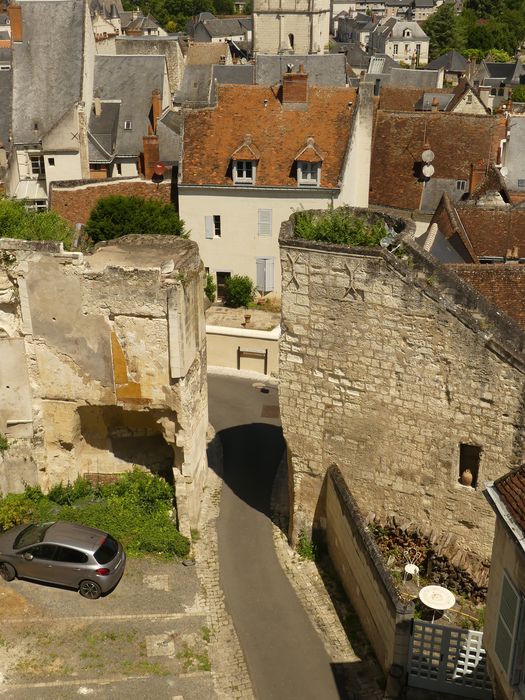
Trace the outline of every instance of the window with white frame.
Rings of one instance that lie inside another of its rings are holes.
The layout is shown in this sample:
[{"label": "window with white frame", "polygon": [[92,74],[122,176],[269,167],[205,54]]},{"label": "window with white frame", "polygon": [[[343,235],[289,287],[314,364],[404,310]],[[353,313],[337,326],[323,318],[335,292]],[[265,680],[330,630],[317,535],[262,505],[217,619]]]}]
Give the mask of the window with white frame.
[{"label": "window with white frame", "polygon": [[251,160],[233,160],[233,180],[235,184],[255,184],[256,162]]},{"label": "window with white frame", "polygon": [[522,189],[525,188],[525,179],[518,179],[517,184],[518,188]]},{"label": "window with white frame", "polygon": [[31,174],[34,175],[40,176],[45,174],[44,156],[39,155],[29,157],[30,160]]},{"label": "window with white frame", "polygon": [[466,191],[467,187],[467,181],[465,180],[457,180],[456,183],[456,189],[463,192]]},{"label": "window with white frame", "polygon": [[272,209],[258,209],[258,235],[264,237],[271,237],[272,233]]},{"label": "window with white frame", "polygon": [[212,239],[216,237],[221,237],[221,219],[220,215],[210,215],[205,217],[205,237],[208,239]]},{"label": "window with white frame", "polygon": [[403,32],[403,37],[410,37],[411,35],[411,30],[407,28]]},{"label": "window with white frame", "polygon": [[260,257],[256,259],[256,285],[257,289],[262,295],[274,290],[274,257]]},{"label": "window with white frame", "polygon": [[124,130],[131,130],[132,128],[132,124],[131,120],[125,120],[124,123]]},{"label": "window with white frame", "polygon": [[312,187],[319,186],[320,182],[320,178],[321,164],[317,162],[297,161],[297,177],[298,185],[302,187]]},{"label": "window with white frame", "polygon": [[398,54],[398,44],[394,44],[393,47],[393,54],[396,55]]}]

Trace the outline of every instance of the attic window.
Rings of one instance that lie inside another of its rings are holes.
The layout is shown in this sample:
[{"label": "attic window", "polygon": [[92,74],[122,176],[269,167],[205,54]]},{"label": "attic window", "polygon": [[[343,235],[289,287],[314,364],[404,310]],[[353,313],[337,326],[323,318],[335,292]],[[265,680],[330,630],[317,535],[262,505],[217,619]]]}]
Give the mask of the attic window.
[{"label": "attic window", "polygon": [[320,175],[321,167],[319,162],[310,162],[297,160],[297,179],[299,187],[317,187],[320,183]]},{"label": "attic window", "polygon": [[132,128],[132,124],[131,120],[125,120],[124,123],[124,130],[131,130]]},{"label": "attic window", "polygon": [[518,179],[517,184],[518,188],[525,188],[525,179]]},{"label": "attic window", "polygon": [[463,192],[466,191],[467,187],[467,181],[465,180],[457,180],[456,183],[456,190]]},{"label": "attic window", "polygon": [[411,35],[411,30],[407,28],[403,32],[403,37],[410,37]]},{"label": "attic window", "polygon": [[235,184],[248,184],[252,185],[255,184],[256,165],[256,161],[250,160],[233,160],[233,180]]}]

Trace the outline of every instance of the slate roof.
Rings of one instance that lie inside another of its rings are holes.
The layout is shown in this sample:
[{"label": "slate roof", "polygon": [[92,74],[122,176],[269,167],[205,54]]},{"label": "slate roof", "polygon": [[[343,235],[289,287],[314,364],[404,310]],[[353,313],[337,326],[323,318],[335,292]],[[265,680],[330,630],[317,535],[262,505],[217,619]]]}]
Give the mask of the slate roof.
[{"label": "slate roof", "polygon": [[[94,93],[104,100],[117,100],[121,102],[117,135],[117,156],[138,156],[143,150],[143,138],[148,132],[149,115],[153,90],[159,89],[163,98],[165,67],[165,56],[149,55],[151,56],[133,55],[124,56],[116,55],[109,56],[95,55]],[[132,128],[128,130],[124,129],[124,120],[132,122]]]},{"label": "slate roof", "polygon": [[434,179],[470,181],[471,164],[475,163],[482,167],[489,160],[495,162],[500,141],[505,135],[505,120],[497,116],[477,116],[442,112],[426,113],[421,112],[403,113],[378,110],[375,119],[372,148],[370,187],[370,204],[395,207],[408,210],[419,210],[425,182],[420,180],[421,154],[425,143],[429,143],[435,155],[433,163],[435,170]]},{"label": "slate roof", "polygon": [[523,302],[525,295],[525,264],[506,264],[474,264],[452,265],[452,269],[466,282],[480,293],[489,301],[496,306],[525,330],[525,306]]},{"label": "slate roof", "polygon": [[[23,41],[13,44],[13,134],[15,143],[33,143],[51,130],[82,96],[83,61],[81,48],[83,43],[83,4],[79,2],[67,2],[52,0],[20,0],[24,24]],[[58,66],[60,70],[60,79],[49,80],[49,76],[55,76]],[[38,132],[34,130],[34,124],[38,124]]]},{"label": "slate roof", "polygon": [[395,68],[390,71],[389,84],[394,85],[408,87],[416,87],[437,88],[440,82],[440,76],[438,71],[423,69],[407,69],[399,68],[397,63]]},{"label": "slate roof", "polygon": [[265,55],[259,54],[256,59],[255,76],[255,83],[262,85],[275,85],[281,82],[283,74],[287,72],[287,65],[291,63],[296,71],[302,63],[308,76],[309,85],[330,86],[346,86],[346,62],[344,54],[308,55]]},{"label": "slate roof", "polygon": [[298,188],[293,167],[295,158],[310,137],[314,139],[317,149],[324,154],[321,177],[321,188],[338,188],[352,123],[352,112],[348,107],[349,100],[355,103],[356,93],[354,89],[333,87],[309,87],[307,109],[301,110],[291,109],[281,103],[280,91],[277,87],[253,86],[220,86],[217,108],[185,112],[184,119],[183,163],[181,170],[181,184],[232,186],[230,170],[232,152],[238,149],[246,135],[251,135],[251,142],[260,155],[257,167],[255,187],[268,186]]},{"label": "slate roof", "polygon": [[234,36],[244,35],[246,30],[244,25],[237,19],[215,19],[211,20],[205,20],[202,25],[211,38],[220,38]]},{"label": "slate roof", "polygon": [[359,46],[353,44],[348,46],[346,53],[346,59],[348,64],[352,66],[357,68],[361,68],[365,71],[368,67],[370,62],[370,56]]},{"label": "slate roof", "polygon": [[525,73],[523,65],[519,59],[515,61],[507,63],[491,62],[485,62],[484,64],[489,74],[489,78],[497,78],[506,82],[514,84],[519,83],[519,76]]},{"label": "slate roof", "polygon": [[100,115],[97,116],[93,107],[90,115],[88,124],[89,158],[90,162],[111,162],[116,148],[120,106],[120,102],[102,102]]},{"label": "slate roof", "polygon": [[213,65],[213,79],[217,81],[218,84],[240,84],[249,85],[254,84],[255,70],[255,66],[252,64],[237,64],[233,65]]},{"label": "slate roof", "polygon": [[172,165],[178,163],[180,156],[181,135],[182,125],[182,113],[179,111],[167,110],[157,122],[157,134],[159,138],[159,145],[160,161],[167,165]]},{"label": "slate roof", "polygon": [[189,107],[203,107],[209,104],[211,99],[212,81],[212,65],[192,65],[186,67],[183,76],[179,90],[174,93],[172,102],[176,105],[181,105]]},{"label": "slate roof", "polygon": [[457,52],[453,50],[440,56],[427,64],[426,68],[432,70],[438,70],[443,67],[448,72],[465,73],[470,65],[467,59]]},{"label": "slate roof", "polygon": [[493,486],[517,525],[525,532],[525,464],[515,470],[509,472],[495,481]]},{"label": "slate roof", "polygon": [[416,110],[425,111],[431,111],[436,108],[440,111],[445,111],[456,95],[452,93],[424,92],[420,99],[416,102],[415,108]]}]

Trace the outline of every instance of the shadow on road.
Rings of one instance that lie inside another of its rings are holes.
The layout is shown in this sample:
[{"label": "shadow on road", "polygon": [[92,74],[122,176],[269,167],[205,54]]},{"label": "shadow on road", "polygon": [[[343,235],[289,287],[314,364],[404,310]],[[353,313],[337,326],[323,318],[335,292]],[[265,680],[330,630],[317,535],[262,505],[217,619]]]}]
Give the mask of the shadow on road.
[{"label": "shadow on road", "polygon": [[271,500],[273,483],[286,446],[280,427],[262,423],[252,423],[226,429],[217,434],[222,444],[223,458],[222,469],[215,459],[210,460],[210,466],[217,471],[221,471],[220,475],[226,485],[241,499],[248,505],[271,518]]}]

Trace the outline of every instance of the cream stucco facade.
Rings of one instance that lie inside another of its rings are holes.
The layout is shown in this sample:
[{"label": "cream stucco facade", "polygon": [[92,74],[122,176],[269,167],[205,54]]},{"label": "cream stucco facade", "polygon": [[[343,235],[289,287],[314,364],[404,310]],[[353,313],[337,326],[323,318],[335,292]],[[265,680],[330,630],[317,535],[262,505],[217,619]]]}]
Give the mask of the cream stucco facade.
[{"label": "cream stucco facade", "polygon": [[329,0],[286,0],[278,2],[274,0],[255,0],[253,14],[254,51],[258,53],[273,54],[281,53],[298,54],[310,54],[323,53],[327,50],[329,39],[330,5]]}]

